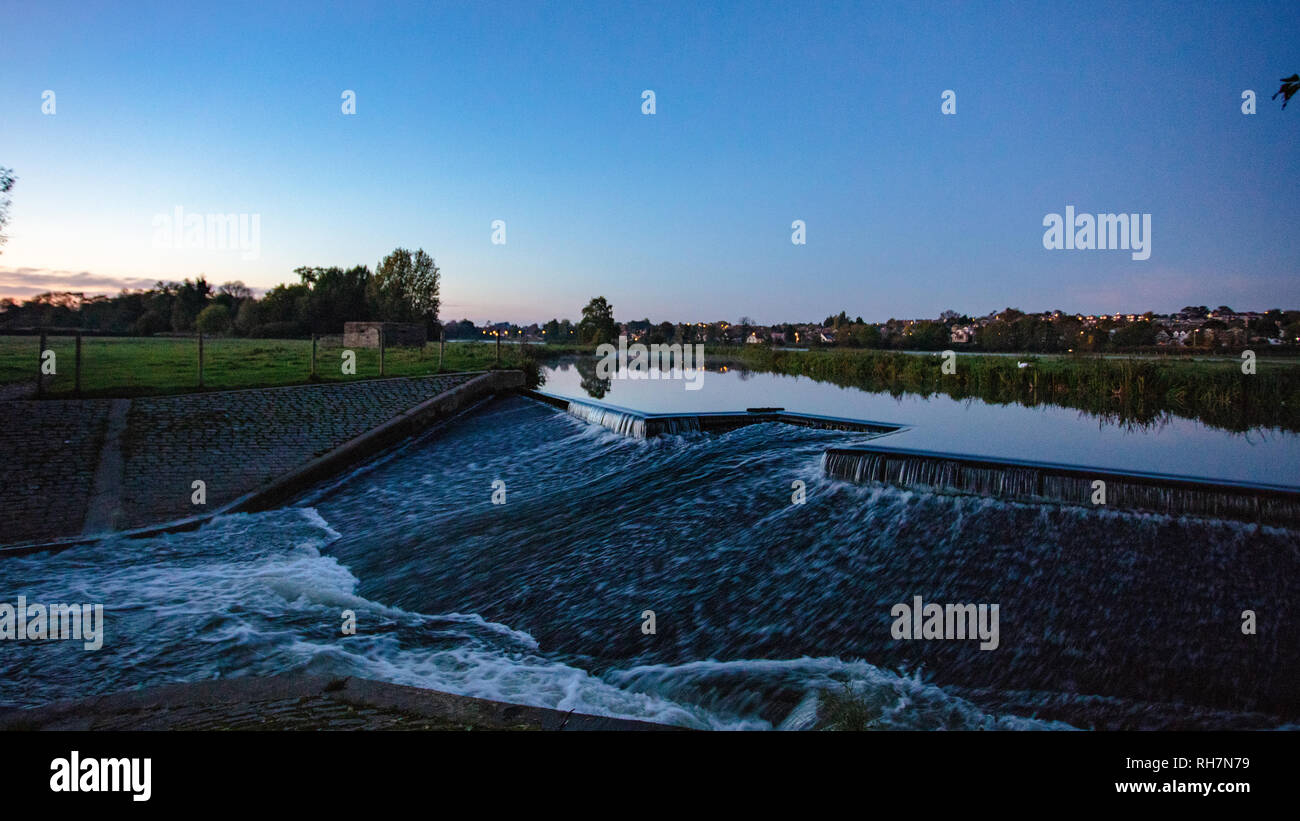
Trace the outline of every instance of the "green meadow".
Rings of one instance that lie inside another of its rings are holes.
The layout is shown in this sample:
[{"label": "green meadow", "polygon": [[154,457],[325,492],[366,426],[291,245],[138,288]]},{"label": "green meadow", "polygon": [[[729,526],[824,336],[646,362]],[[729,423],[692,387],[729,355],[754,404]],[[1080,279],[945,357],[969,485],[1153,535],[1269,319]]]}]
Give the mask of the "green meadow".
[{"label": "green meadow", "polygon": [[[343,374],[343,348],[338,337],[331,338],[331,344],[319,343],[316,350],[316,374],[312,375],[312,340],[272,340],[217,337],[204,339],[203,364],[203,390],[222,390],[380,378],[380,352],[376,349],[355,348],[355,374]],[[124,397],[181,393],[199,390],[198,342],[195,338],[138,338],[82,337],[81,397]],[[499,366],[495,345],[468,342],[448,342],[440,366],[439,347],[435,342],[420,348],[389,348],[383,353],[383,377],[432,375],[441,372],[476,371],[497,367],[535,369],[532,356],[517,345],[501,345]],[[33,380],[38,367],[38,337],[0,336],[0,384]],[[74,396],[76,364],[74,337],[48,336],[46,349],[54,351],[55,375],[46,378],[45,394],[54,397]]]}]

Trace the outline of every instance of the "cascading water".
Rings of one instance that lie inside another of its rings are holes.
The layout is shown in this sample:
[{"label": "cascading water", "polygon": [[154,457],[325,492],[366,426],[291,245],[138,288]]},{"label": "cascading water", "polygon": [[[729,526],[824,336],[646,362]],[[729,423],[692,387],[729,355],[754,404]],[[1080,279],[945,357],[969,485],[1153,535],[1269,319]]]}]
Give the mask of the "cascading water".
[{"label": "cascading water", "polygon": [[[843,482],[822,474],[826,448],[860,445],[870,436],[765,423],[707,436],[631,437],[575,421],[531,400],[507,398],[378,464],[317,490],[298,507],[219,518],[199,531],[139,540],[112,539],[62,552],[0,561],[0,600],[103,602],[106,642],[93,654],[69,642],[7,642],[0,660],[0,703],[31,704],[178,681],[291,672],[353,675],[535,705],[707,727],[818,727],[820,693],[849,688],[870,705],[881,728],[1270,728],[1300,721],[1294,666],[1300,655],[1300,533],[1233,522],[1038,505]],[[968,641],[904,641],[891,637],[891,607],[915,596],[934,602],[999,603],[1000,646],[989,652]],[[1257,636],[1242,636],[1239,617],[1246,606],[1268,620]],[[357,612],[357,635],[340,635],[341,610]],[[646,610],[655,612],[656,632],[642,632]],[[792,503],[791,485],[806,486],[804,503]],[[494,504],[494,487],[505,487],[505,504]]]},{"label": "cascading water", "polygon": [[674,416],[672,417],[650,418],[646,420],[647,435],[677,435],[702,431],[698,417],[692,416]]},{"label": "cascading water", "polygon": [[647,432],[646,420],[644,416],[597,405],[573,401],[568,404],[567,413],[584,421],[607,428],[617,433],[645,439]]},{"label": "cascading water", "polygon": [[698,417],[691,415],[669,416],[647,416],[616,408],[571,400],[567,405],[567,413],[588,423],[599,425],[620,434],[642,439],[662,435],[676,435],[701,431],[701,425]]},{"label": "cascading water", "polygon": [[879,423],[787,412],[782,409],[750,409],[744,412],[732,412],[665,414],[643,414],[618,408],[576,400],[563,400],[557,397],[532,392],[530,396],[553,406],[564,407],[570,415],[593,424],[600,425],[616,432],[640,438],[707,431],[724,432],[748,425],[776,422],[825,430],[833,430],[880,435],[898,430],[899,426]]},{"label": "cascading water", "polygon": [[985,460],[966,460],[961,458],[883,450],[863,450],[827,449],[823,462],[826,475],[855,483],[876,482],[905,487],[974,494],[1006,499],[1093,506],[1098,480],[1104,482],[1104,505],[1111,508],[1138,510],[1171,515],[1187,515],[1255,521],[1288,526],[1300,524],[1300,493],[1241,488],[1207,482],[1200,486],[1186,480],[1135,477],[1104,471],[1090,471],[1048,465],[990,464]]}]

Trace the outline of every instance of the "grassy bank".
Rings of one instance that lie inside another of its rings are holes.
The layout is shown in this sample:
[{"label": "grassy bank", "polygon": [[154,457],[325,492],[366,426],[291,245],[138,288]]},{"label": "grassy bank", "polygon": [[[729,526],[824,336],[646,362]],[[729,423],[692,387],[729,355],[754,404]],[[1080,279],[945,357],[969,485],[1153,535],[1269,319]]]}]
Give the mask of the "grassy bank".
[{"label": "grassy bank", "polygon": [[[342,373],[343,349],[336,336],[331,344],[319,344],[316,353],[316,376],[312,378],[312,341],[223,338],[204,338],[203,389],[222,390],[376,378],[380,377],[380,351],[355,347],[355,374]],[[82,397],[122,397],[182,393],[198,390],[198,341],[191,338],[86,338],[82,340]],[[537,360],[549,353],[534,346],[502,345],[499,365],[495,345],[466,342],[449,342],[440,363],[437,343],[418,348],[390,348],[384,352],[384,377],[428,375],[443,372],[487,370],[494,367],[521,368],[536,374]],[[37,337],[0,336],[0,384],[33,380],[38,362]],[[75,341],[72,337],[49,336],[46,349],[54,351],[56,372],[45,380],[46,396],[71,397],[75,386]]]},{"label": "grassy bank", "polygon": [[1170,414],[1193,418],[1217,427],[1240,431],[1261,426],[1300,431],[1300,368],[1291,363],[1260,359],[1255,375],[1242,374],[1240,362],[1063,357],[1023,358],[966,354],[956,357],[956,374],[942,374],[940,357],[877,351],[780,351],[755,346],[707,348],[709,366],[728,364],[760,371],[805,376],[847,387],[894,393],[943,394],[955,399],[977,398],[988,403],[1050,404],[1076,408],[1122,424],[1150,425]]}]

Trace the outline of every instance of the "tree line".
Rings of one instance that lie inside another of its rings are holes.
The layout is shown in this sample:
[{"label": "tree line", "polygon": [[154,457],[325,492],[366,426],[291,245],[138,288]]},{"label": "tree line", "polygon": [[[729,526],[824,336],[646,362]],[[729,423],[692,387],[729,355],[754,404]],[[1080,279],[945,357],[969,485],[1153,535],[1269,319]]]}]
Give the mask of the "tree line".
[{"label": "tree line", "polygon": [[152,288],[106,296],[47,292],[21,302],[11,299],[0,300],[0,329],[73,328],[97,332],[142,335],[196,332],[270,338],[287,338],[316,334],[338,334],[347,321],[424,322],[432,336],[437,334],[440,269],[427,253],[398,248],[382,259],[374,271],[363,265],[348,268],[303,266],[294,270],[300,282],[277,285],[259,298],[239,280],[214,287],[202,276],[177,282],[160,281]]}]

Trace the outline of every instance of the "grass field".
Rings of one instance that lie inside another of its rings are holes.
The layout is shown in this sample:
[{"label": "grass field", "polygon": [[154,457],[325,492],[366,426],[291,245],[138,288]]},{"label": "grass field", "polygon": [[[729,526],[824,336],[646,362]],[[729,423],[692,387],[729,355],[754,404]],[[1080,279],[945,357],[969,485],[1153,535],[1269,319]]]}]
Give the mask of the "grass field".
[{"label": "grass field", "polygon": [[[227,338],[204,338],[203,386],[208,391],[376,378],[380,377],[380,357],[378,349],[352,348],[356,356],[355,376],[342,374],[343,348],[338,337],[332,337],[331,344],[319,343],[316,354],[316,379],[311,376],[312,341]],[[82,397],[123,397],[180,393],[198,390],[198,340],[189,338],[124,338],[84,337],[82,344]],[[498,365],[495,345],[467,342],[448,342],[440,369],[437,343],[420,348],[389,348],[384,353],[384,376],[416,376],[444,372],[487,370]],[[38,366],[38,337],[0,336],[0,384],[33,380]],[[45,380],[46,396],[72,396],[75,385],[75,341],[73,337],[49,336],[46,347],[55,353],[55,374]],[[522,351],[518,345],[501,345],[500,368],[534,368],[534,350]]]}]

